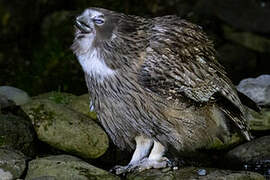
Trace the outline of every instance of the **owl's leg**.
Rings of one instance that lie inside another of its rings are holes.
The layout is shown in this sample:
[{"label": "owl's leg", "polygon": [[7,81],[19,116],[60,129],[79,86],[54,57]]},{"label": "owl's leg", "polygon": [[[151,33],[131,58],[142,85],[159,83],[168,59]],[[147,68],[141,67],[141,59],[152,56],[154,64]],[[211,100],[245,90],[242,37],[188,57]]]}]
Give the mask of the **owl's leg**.
[{"label": "owl's leg", "polygon": [[156,168],[164,168],[170,166],[171,166],[171,162],[167,158],[163,156],[165,154],[166,148],[160,143],[156,141],[154,141],[154,145],[148,158],[143,158],[145,159],[141,160],[140,165],[136,168],[138,171],[142,171],[147,169]]},{"label": "owl's leg", "polygon": [[153,140],[150,139],[142,136],[138,136],[135,138],[136,144],[136,148],[134,152],[131,160],[127,166],[115,166],[112,170],[113,172],[114,170],[116,174],[122,174],[128,172],[129,172],[140,164],[141,160],[148,156],[150,151],[153,144]]}]

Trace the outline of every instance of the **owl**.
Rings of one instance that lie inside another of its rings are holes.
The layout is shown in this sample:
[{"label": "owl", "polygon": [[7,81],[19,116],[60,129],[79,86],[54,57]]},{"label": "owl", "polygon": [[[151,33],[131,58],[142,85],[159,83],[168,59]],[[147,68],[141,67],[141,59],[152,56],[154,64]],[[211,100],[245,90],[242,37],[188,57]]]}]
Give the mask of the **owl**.
[{"label": "owl", "polygon": [[246,112],[237,91],[221,66],[216,59],[213,43],[207,37],[200,26],[191,23],[174,15],[151,18],[145,18],[116,12],[100,8],[87,8],[75,19],[75,37],[71,48],[76,56],[84,72],[87,86],[92,98],[91,103],[95,110],[102,125],[111,139],[119,148],[124,149],[134,150],[131,160],[127,166],[115,166],[116,175],[135,170],[143,170],[151,168],[163,168],[169,166],[171,161],[164,154],[171,151],[184,152],[193,152],[208,145],[216,138],[224,141],[224,137],[229,135],[233,132],[238,132],[247,140],[251,139],[247,124]]}]

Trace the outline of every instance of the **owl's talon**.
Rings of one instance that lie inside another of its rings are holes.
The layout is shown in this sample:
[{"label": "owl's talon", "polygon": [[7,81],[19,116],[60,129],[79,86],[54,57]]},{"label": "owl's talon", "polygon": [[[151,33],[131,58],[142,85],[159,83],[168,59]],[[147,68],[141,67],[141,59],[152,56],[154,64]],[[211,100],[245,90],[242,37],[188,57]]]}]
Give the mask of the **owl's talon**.
[{"label": "owl's talon", "polygon": [[94,110],[94,104],[92,100],[90,100],[90,102],[89,106],[90,112],[93,112]]},{"label": "owl's talon", "polygon": [[132,167],[132,165],[123,166],[117,165],[115,166],[109,170],[109,172],[114,173],[117,175],[123,174],[127,174],[125,173],[130,172],[130,170]]}]

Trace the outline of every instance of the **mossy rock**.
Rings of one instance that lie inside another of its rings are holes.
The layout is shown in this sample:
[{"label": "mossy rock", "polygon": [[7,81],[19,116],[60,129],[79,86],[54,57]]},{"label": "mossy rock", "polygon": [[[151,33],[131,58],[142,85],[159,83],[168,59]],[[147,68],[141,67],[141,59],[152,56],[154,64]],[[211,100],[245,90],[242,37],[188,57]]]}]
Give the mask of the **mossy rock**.
[{"label": "mossy rock", "polygon": [[38,95],[38,96],[33,97],[33,99],[46,99],[51,101],[57,104],[61,104],[66,105],[71,104],[77,97],[74,95],[69,93],[53,91],[51,92],[50,92]]},{"label": "mossy rock", "polygon": [[92,119],[69,108],[62,104],[58,104],[50,100],[46,99],[35,99],[29,103],[22,106],[22,108],[32,121],[36,132],[39,139],[57,149],[86,158],[97,158],[104,154],[108,147],[109,141],[107,135],[100,126],[95,123]]},{"label": "mossy rock", "polygon": [[28,180],[36,179],[44,177],[50,177],[51,179],[64,180],[87,180],[91,179],[100,180],[120,180],[120,178],[103,170],[89,164],[85,162],[78,158],[72,156],[66,155],[56,155],[58,156],[53,156],[45,157],[37,159],[30,161],[28,170],[27,175],[25,179]]}]

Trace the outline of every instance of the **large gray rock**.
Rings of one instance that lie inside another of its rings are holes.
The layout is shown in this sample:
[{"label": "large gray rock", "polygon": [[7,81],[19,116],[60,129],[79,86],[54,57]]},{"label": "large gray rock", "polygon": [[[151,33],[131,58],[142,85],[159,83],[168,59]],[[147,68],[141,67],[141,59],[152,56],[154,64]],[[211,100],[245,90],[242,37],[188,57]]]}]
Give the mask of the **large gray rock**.
[{"label": "large gray rock", "polygon": [[32,121],[36,132],[39,139],[40,140],[58,149],[80,156],[86,158],[97,158],[104,154],[108,147],[108,138],[106,134],[93,120],[86,116],[73,110],[68,108],[61,104],[57,104],[50,100],[46,99],[36,99],[22,106],[22,108]]},{"label": "large gray rock", "polygon": [[254,172],[249,172],[224,170],[207,168],[203,169],[206,170],[206,175],[202,176],[197,172],[201,170],[199,168],[191,167],[187,167],[185,168],[181,168],[180,170],[168,171],[166,172],[161,170],[155,169],[144,171],[140,173],[133,173],[128,175],[127,178],[129,180],[161,180],[159,179],[166,180],[192,180],[196,179],[201,180],[217,180],[215,179],[222,180],[242,180],[246,179],[251,180],[264,180],[263,176],[259,174]]},{"label": "large gray rock", "polygon": [[0,95],[2,95],[6,97],[7,99],[11,100],[17,104],[15,105],[21,105],[27,103],[30,99],[30,98],[27,93],[20,89],[14,87],[6,86],[0,86]]},{"label": "large gray rock", "polygon": [[257,104],[265,106],[270,106],[270,75],[262,75],[256,78],[250,78],[242,80],[237,87],[238,91],[242,92],[243,93],[257,103]]},{"label": "large gray rock", "polygon": [[60,155],[56,156],[51,156],[37,159],[30,161],[29,166],[25,180],[39,180],[44,179],[67,180],[87,180],[91,179],[100,180],[120,180],[120,178],[103,170],[93,166],[75,157],[67,155]]},{"label": "large gray rock", "polygon": [[20,117],[15,116],[10,114],[11,115],[6,115],[0,114],[0,147],[8,148],[12,148],[20,151],[29,156],[34,156],[35,152],[34,143],[35,133],[33,128],[31,122]]},{"label": "large gray rock", "polygon": [[26,158],[21,152],[3,149],[0,149],[0,179],[3,180],[11,180],[16,179],[21,177],[26,167]]},{"label": "large gray rock", "polygon": [[269,162],[270,156],[270,136],[265,136],[260,138],[259,138],[247,143],[238,146],[227,153],[226,157],[236,162],[244,163],[251,162],[255,163],[258,161],[268,160]]}]

